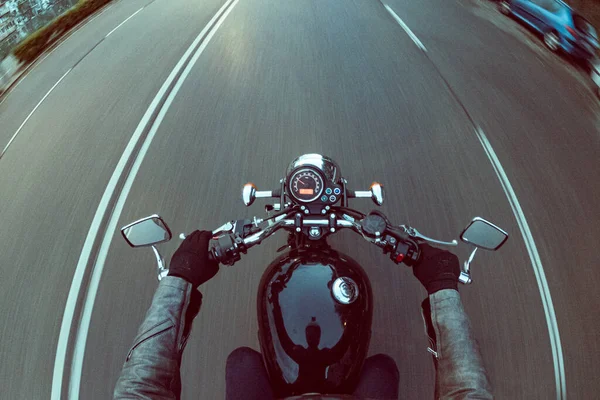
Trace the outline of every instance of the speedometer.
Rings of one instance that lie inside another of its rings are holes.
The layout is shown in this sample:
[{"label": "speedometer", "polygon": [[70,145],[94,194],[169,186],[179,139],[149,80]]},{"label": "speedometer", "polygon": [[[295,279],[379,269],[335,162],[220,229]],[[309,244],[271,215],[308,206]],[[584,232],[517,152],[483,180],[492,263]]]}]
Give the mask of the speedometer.
[{"label": "speedometer", "polygon": [[290,182],[290,189],[294,198],[302,202],[311,202],[319,198],[323,190],[323,180],[319,174],[310,169],[302,169],[295,172],[292,176]]}]

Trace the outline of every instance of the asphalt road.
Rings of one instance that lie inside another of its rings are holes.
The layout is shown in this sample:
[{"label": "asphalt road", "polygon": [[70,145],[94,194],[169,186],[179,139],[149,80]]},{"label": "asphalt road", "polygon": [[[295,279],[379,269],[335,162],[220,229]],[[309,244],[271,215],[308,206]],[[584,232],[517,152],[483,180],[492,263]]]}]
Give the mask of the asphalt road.
[{"label": "asphalt road", "polygon": [[[497,398],[556,399],[555,369],[547,321],[531,258],[507,196],[475,131],[474,123],[485,133],[511,183],[535,241],[552,299],[560,336],[568,398],[593,399],[600,389],[595,370],[599,346],[600,272],[594,252],[600,236],[598,105],[581,74],[559,57],[545,52],[534,36],[499,14],[486,1],[464,0],[389,0],[388,4],[427,49],[422,52],[379,1],[312,1],[238,0],[187,75],[156,132],[118,218],[118,226],[156,212],[165,218],[175,233],[215,227],[230,219],[262,214],[262,203],[246,209],[241,202],[241,186],[250,180],[265,189],[275,187],[292,158],[307,152],[324,153],[338,161],[344,175],[355,188],[365,188],[375,179],[385,184],[387,197],[382,209],[393,222],[410,224],[434,238],[453,239],[473,216],[482,215],[506,229],[512,236],[500,252],[478,254],[473,267],[474,285],[460,288]],[[186,0],[120,0],[74,34],[31,71],[0,104],[0,144],[2,148],[19,132],[0,160],[0,250],[3,275],[0,284],[0,372],[3,399],[48,399],[52,390],[54,365],[65,305],[84,243],[107,184],[146,110],[180,58],[225,2],[214,0],[199,3]],[[258,348],[254,293],[263,270],[285,238],[281,233],[203,286],[204,302],[187,347],[182,369],[184,399],[224,398],[224,367],[227,354],[240,345]],[[128,350],[156,287],[154,256],[149,250],[129,248],[115,229],[104,263],[86,341],[79,395],[81,399],[109,399]],[[383,352],[393,356],[399,366],[401,399],[433,398],[434,372],[418,308],[425,294],[406,267],[398,267],[350,233],[340,233],[332,243],[359,261],[369,273],[375,297],[371,354]],[[84,275],[80,305],[93,278],[91,263]],[[169,259],[179,239],[160,247]],[[368,201],[353,202],[363,212],[375,207]],[[99,239],[92,247],[92,260],[99,253]],[[106,35],[142,7],[140,11],[110,35]],[[469,252],[463,245],[456,251],[463,259]],[[100,238],[111,224],[102,219]],[[62,76],[61,82],[37,105]]]}]

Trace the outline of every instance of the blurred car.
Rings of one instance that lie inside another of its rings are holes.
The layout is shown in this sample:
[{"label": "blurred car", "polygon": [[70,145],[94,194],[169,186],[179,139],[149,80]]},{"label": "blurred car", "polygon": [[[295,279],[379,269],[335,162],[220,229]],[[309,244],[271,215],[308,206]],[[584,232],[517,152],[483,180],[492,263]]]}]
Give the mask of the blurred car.
[{"label": "blurred car", "polygon": [[591,63],[591,77],[594,84],[595,85],[594,90],[597,96],[600,98],[600,59],[596,58]]},{"label": "blurred car", "polygon": [[554,52],[561,50],[579,61],[589,62],[595,58],[599,45],[597,33],[593,26],[582,16],[561,0],[500,0],[498,4],[499,9],[503,14],[513,16],[524,22],[543,35],[543,40],[547,48]]}]

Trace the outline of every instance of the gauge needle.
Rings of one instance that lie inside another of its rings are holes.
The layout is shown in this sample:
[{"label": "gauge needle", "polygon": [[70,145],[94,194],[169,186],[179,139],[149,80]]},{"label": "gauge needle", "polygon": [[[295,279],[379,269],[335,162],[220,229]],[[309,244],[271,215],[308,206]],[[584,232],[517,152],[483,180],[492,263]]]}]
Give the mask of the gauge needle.
[{"label": "gauge needle", "polygon": [[303,186],[306,186],[306,183],[301,180],[301,178],[299,178],[298,181],[300,184],[301,182]]}]

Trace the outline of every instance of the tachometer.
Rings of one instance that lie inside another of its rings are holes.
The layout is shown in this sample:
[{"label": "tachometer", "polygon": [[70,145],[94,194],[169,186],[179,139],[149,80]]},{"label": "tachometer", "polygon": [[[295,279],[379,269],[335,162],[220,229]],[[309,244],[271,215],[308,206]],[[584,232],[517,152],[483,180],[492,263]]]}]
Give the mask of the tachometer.
[{"label": "tachometer", "polygon": [[319,174],[309,169],[302,169],[295,172],[292,176],[290,182],[290,187],[291,193],[296,200],[303,202],[311,202],[319,198],[323,190],[323,180]]}]

